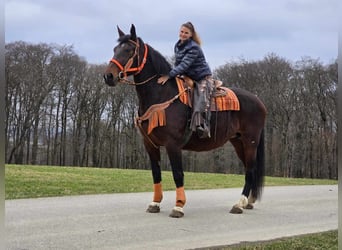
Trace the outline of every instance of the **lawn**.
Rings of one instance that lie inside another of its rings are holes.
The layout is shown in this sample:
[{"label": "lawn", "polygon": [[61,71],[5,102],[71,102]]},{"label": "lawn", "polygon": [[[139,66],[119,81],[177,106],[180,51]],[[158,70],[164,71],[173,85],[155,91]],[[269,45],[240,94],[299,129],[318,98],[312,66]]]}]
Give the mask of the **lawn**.
[{"label": "lawn", "polygon": [[319,233],[290,237],[283,238],[265,242],[243,243],[231,246],[211,247],[213,248],[201,249],[204,250],[258,250],[338,250],[338,232],[339,231],[335,230]]},{"label": "lawn", "polygon": [[[5,181],[6,199],[30,198],[73,195],[116,193],[139,192],[147,192],[152,191],[152,175],[150,170],[137,170],[98,168],[65,167],[49,166],[13,165],[6,165],[5,170]],[[186,172],[185,177],[186,189],[206,189],[242,187],[244,182],[244,175],[234,175],[206,173],[198,173]],[[265,186],[295,185],[314,185],[337,184],[336,180],[304,179],[269,177],[265,177]],[[163,171],[163,190],[174,190],[175,186],[172,176],[172,172],[168,171]]]}]

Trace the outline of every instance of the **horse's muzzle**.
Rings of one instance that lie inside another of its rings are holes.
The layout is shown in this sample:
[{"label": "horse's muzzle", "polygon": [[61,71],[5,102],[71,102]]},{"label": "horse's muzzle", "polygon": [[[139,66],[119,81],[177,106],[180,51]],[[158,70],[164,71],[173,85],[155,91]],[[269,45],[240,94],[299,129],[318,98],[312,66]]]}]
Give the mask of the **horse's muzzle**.
[{"label": "horse's muzzle", "polygon": [[107,73],[109,74],[104,74],[103,77],[106,84],[110,86],[114,86],[116,85],[116,81],[114,81],[114,78],[112,73]]}]

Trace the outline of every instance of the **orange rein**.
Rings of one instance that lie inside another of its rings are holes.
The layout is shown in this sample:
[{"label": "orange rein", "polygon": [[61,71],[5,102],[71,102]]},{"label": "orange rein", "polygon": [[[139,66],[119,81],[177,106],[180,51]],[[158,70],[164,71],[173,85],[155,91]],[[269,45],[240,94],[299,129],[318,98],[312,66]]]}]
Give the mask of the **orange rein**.
[{"label": "orange rein", "polygon": [[[119,74],[119,80],[124,79],[127,77],[127,73],[130,72],[135,72],[135,75],[141,72],[145,65],[148,52],[148,47],[145,43],[144,45],[145,51],[144,50],[144,55],[140,65],[137,67],[131,68],[133,61],[136,56],[138,57],[138,64],[139,62],[139,52],[138,54],[139,48],[139,40],[136,42],[132,40],[129,41],[136,45],[136,47],[135,51],[133,55],[127,62],[123,67],[122,64],[120,62],[113,58],[109,61],[113,63],[122,71]],[[123,74],[123,78],[122,76]]]}]

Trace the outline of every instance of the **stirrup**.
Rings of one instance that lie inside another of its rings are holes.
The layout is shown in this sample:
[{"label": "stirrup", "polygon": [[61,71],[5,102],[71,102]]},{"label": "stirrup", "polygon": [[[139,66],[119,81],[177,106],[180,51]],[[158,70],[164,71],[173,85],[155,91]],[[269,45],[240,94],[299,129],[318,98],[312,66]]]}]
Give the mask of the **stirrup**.
[{"label": "stirrup", "polygon": [[200,126],[198,126],[196,127],[196,131],[197,133],[199,138],[203,139],[208,138],[210,138],[210,131],[207,130]]}]

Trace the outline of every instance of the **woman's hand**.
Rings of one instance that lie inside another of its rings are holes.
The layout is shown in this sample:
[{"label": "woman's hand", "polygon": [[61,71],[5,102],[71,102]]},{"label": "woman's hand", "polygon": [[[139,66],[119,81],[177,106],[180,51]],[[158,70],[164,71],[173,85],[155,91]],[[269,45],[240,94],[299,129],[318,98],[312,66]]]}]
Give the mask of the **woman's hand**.
[{"label": "woman's hand", "polygon": [[169,80],[169,76],[168,75],[164,75],[164,76],[159,77],[157,81],[158,83],[164,85],[166,81],[167,82]]}]

